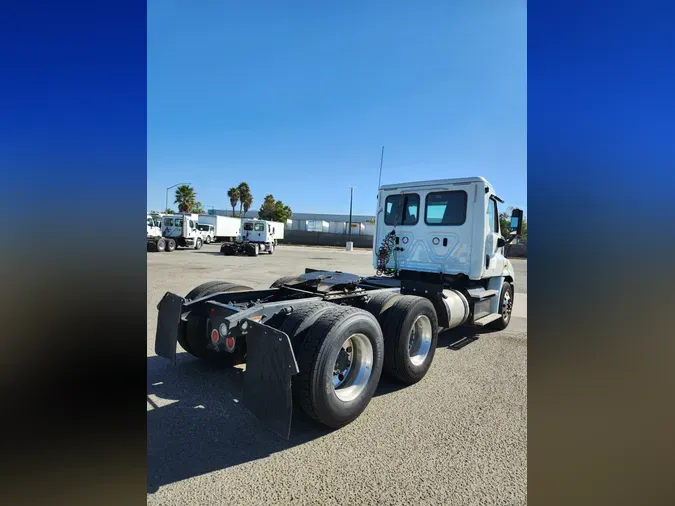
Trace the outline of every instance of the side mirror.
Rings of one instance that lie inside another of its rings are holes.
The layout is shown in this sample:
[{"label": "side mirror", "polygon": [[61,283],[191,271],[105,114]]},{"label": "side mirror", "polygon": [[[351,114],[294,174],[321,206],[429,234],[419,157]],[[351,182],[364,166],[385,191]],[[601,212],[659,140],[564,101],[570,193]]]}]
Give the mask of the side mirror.
[{"label": "side mirror", "polygon": [[519,209],[513,209],[511,218],[510,231],[511,235],[515,235],[520,237],[522,229],[522,225],[523,211]]},{"label": "side mirror", "polygon": [[505,238],[499,237],[497,241],[497,247],[500,248],[505,246],[506,244]]}]

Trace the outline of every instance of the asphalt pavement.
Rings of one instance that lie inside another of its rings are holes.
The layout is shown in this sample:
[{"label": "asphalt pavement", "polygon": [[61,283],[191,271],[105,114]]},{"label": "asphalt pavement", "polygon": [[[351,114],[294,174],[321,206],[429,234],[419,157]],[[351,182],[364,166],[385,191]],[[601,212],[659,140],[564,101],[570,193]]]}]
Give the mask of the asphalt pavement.
[{"label": "asphalt pavement", "polygon": [[226,504],[231,505],[278,504],[484,504],[523,505],[527,498],[527,260],[512,259],[516,273],[514,318],[506,331],[478,333],[465,328],[442,332],[432,367],[421,383],[404,388],[383,377],[373,400],[358,420],[340,430],[330,430],[313,422],[296,409],[290,441],[280,439],[241,406],[243,368],[224,370],[210,367],[181,351],[175,367],[153,353],[157,303],[167,290],[183,295],[202,282],[219,279],[262,289],[281,276],[303,272],[305,267],[332,269],[366,275],[374,274],[370,250],[345,251],[331,248],[280,246],[273,255],[226,257],[219,254],[217,245],[208,245],[199,251],[180,250],[170,253],[148,253],[148,383],[148,505]]}]

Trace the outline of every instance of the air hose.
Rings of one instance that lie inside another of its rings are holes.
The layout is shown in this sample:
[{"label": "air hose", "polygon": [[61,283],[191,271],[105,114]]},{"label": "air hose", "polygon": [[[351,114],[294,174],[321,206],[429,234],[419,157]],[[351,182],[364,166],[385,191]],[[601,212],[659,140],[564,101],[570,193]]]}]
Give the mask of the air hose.
[{"label": "air hose", "polygon": [[[391,230],[384,238],[377,254],[377,275],[380,276],[384,275],[389,276],[395,275],[397,272],[397,262],[395,242],[395,236],[396,238],[395,230]],[[394,259],[394,269],[387,268],[387,265],[393,253]]]}]

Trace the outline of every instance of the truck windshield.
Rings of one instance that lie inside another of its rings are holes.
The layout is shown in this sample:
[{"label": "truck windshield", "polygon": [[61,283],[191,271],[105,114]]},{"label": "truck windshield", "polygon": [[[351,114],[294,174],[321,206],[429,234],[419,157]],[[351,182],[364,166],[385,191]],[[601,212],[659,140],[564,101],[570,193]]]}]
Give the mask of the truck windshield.
[{"label": "truck windshield", "polygon": [[255,231],[264,231],[265,228],[263,223],[255,223],[254,228]]},{"label": "truck windshield", "polygon": [[249,231],[253,230],[253,224],[249,222],[248,222],[244,224],[244,230]]},{"label": "truck windshield", "polygon": [[202,231],[207,231],[209,230],[209,226],[207,225],[199,225],[198,223],[197,228]]}]

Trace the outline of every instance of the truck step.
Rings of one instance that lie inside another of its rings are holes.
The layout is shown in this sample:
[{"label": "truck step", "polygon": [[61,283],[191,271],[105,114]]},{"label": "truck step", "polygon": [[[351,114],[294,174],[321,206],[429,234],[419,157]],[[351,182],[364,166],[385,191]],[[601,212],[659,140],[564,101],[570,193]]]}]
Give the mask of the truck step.
[{"label": "truck step", "polygon": [[496,290],[486,290],[483,288],[474,288],[467,290],[469,294],[473,299],[477,299],[479,300],[489,298],[494,296],[500,293]]},{"label": "truck step", "polygon": [[474,325],[482,327],[500,318],[502,316],[498,313],[493,313],[482,317],[477,320],[474,321]]}]

